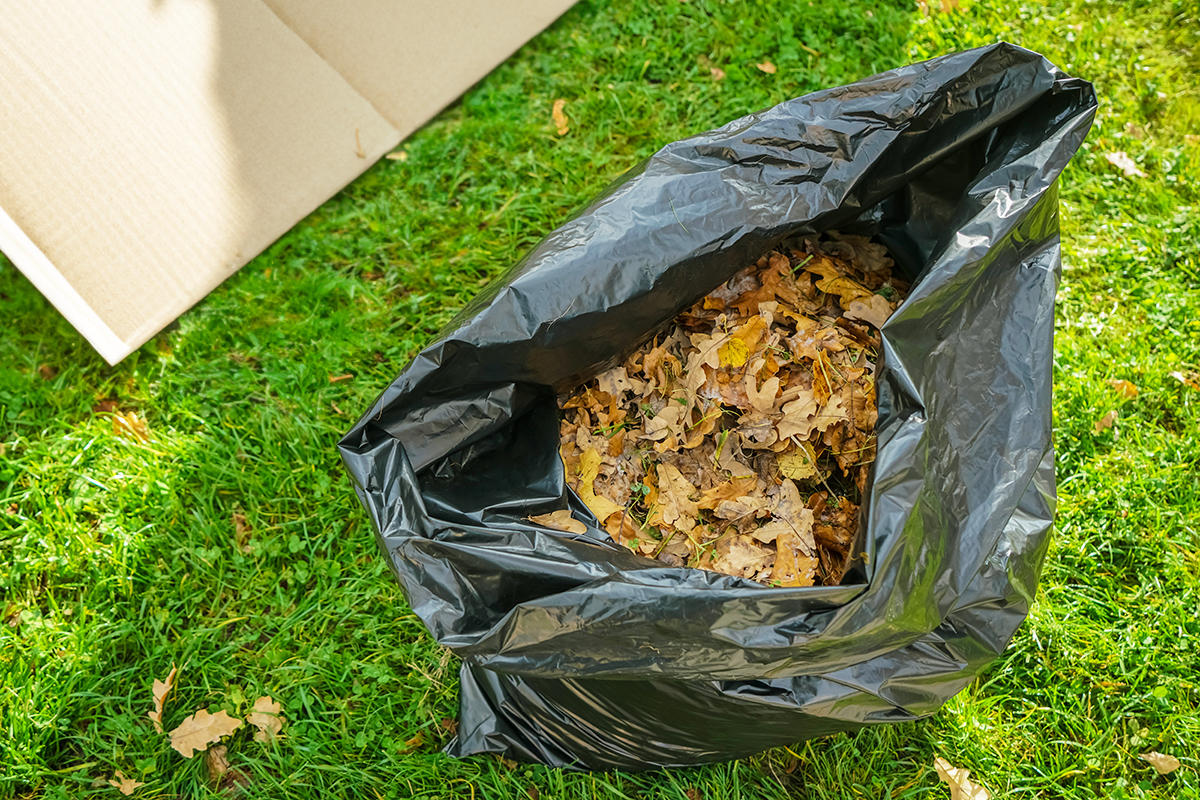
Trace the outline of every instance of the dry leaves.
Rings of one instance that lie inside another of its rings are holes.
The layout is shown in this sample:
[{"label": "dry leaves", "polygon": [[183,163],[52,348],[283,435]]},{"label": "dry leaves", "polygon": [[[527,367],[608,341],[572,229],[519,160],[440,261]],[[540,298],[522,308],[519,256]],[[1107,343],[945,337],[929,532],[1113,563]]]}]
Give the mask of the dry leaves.
[{"label": "dry leaves", "polygon": [[1178,371],[1173,371],[1168,374],[1180,383],[1189,388],[1196,389],[1200,389],[1200,373],[1194,372],[1185,373]]},{"label": "dry leaves", "polygon": [[247,721],[258,730],[253,734],[256,741],[267,743],[272,742],[282,729],[283,721],[281,714],[281,705],[268,696],[262,696],[257,699],[253,705],[251,712],[247,716]]},{"label": "dry leaves", "polygon": [[529,520],[544,527],[567,532],[581,534],[586,533],[587,529],[583,523],[573,518],[570,511],[565,509],[550,513],[529,517]]},{"label": "dry leaves", "polygon": [[764,61],[755,65],[761,71],[767,74],[776,74],[777,70],[776,66],[771,61]]},{"label": "dry leaves", "polygon": [[107,783],[116,788],[123,795],[128,796],[132,795],[137,788],[146,784],[125,776],[119,769]]},{"label": "dry leaves", "polygon": [[942,757],[936,757],[935,762],[935,768],[939,778],[950,787],[951,800],[990,800],[990,795],[986,789],[970,780],[968,770],[954,767]]},{"label": "dry leaves", "polygon": [[1133,399],[1137,397],[1139,393],[1138,387],[1130,381],[1121,379],[1108,380],[1108,384],[1116,390],[1124,399]]},{"label": "dry leaves", "polygon": [[221,710],[214,714],[202,709],[187,718],[170,733],[171,746],[186,758],[192,758],[195,751],[205,751],[210,743],[218,742],[221,737],[231,734],[243,725],[242,721],[229,715],[226,711]]},{"label": "dry leaves", "polygon": [[1173,756],[1155,752],[1140,754],[1139,758],[1149,763],[1156,771],[1160,775],[1166,775],[1177,770],[1181,766],[1181,762]]},{"label": "dry leaves", "polygon": [[247,520],[243,512],[235,510],[232,516],[235,534],[235,543],[239,550],[244,553],[249,553],[253,549],[250,545],[250,536],[252,529]]},{"label": "dry leaves", "polygon": [[1112,427],[1119,416],[1119,412],[1114,410],[1109,412],[1099,419],[1094,424],[1094,433],[1099,434]]},{"label": "dry leaves", "polygon": [[1148,177],[1127,154],[1123,151],[1110,152],[1105,154],[1105,159],[1111,164],[1121,170],[1125,177],[1131,177],[1143,178]]},{"label": "dry leaves", "polygon": [[[763,256],[675,319],[671,327],[621,364],[562,398],[561,453],[568,483],[617,543],[669,565],[702,568],[778,586],[831,585],[839,580],[858,525],[858,505],[847,496],[861,497],[875,452],[875,364],[880,344],[876,330],[902,301],[909,285],[891,276],[892,263],[883,247],[865,238],[832,234],[823,240],[805,240]],[[546,527],[575,531],[568,511],[530,518]]]},{"label": "dry leaves", "polygon": [[552,119],[558,135],[563,136],[567,134],[570,130],[568,118],[565,113],[566,100],[561,98],[555,100],[552,107]]},{"label": "dry leaves", "polygon": [[173,664],[171,669],[164,681],[153,680],[152,690],[155,708],[146,715],[152,720],[155,730],[159,733],[163,733],[162,720],[162,715],[165,698],[174,687],[174,682],[178,672],[177,667]]},{"label": "dry leaves", "polygon": [[227,756],[227,749],[226,745],[220,744],[207,750],[205,754],[205,763],[207,772],[211,783],[215,785],[220,783],[221,779],[228,773],[230,766]]}]

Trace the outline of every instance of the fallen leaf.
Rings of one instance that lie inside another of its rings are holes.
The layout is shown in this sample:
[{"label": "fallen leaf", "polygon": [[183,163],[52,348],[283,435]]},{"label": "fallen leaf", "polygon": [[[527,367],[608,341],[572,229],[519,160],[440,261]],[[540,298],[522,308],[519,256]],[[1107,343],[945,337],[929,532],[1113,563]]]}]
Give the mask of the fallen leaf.
[{"label": "fallen leaf", "polygon": [[355,376],[352,374],[345,374],[337,376],[329,376],[329,384],[337,383],[349,380],[352,380]]},{"label": "fallen leaf", "polygon": [[1108,384],[1118,391],[1125,399],[1133,399],[1137,397],[1139,393],[1138,387],[1130,381],[1121,379],[1108,380]]},{"label": "fallen leaf", "polygon": [[1200,373],[1190,372],[1185,374],[1179,371],[1173,371],[1168,374],[1185,386],[1194,389],[1200,389]]},{"label": "fallen leaf", "polygon": [[1149,763],[1156,771],[1160,775],[1166,775],[1177,770],[1181,766],[1181,762],[1173,756],[1163,754],[1156,752],[1142,753],[1139,758]]},{"label": "fallen leaf", "polygon": [[599,467],[603,459],[595,448],[587,448],[580,457],[580,474],[579,485],[576,491],[582,501],[596,516],[601,523],[605,522],[612,514],[624,512],[624,507],[615,503],[607,498],[596,494],[594,488],[594,481],[598,477]]},{"label": "fallen leaf", "polygon": [[415,735],[406,740],[401,752],[406,754],[416,752],[425,742],[424,731],[418,731]]},{"label": "fallen leaf", "polygon": [[1115,410],[1109,412],[1099,419],[1094,424],[1094,433],[1098,434],[1112,427],[1119,416],[1119,412]]},{"label": "fallen leaf", "polygon": [[873,294],[868,298],[857,298],[851,301],[845,311],[844,317],[853,320],[860,320],[868,323],[880,329],[894,310],[885,298],[877,294]]},{"label": "fallen leaf", "polygon": [[127,796],[131,796],[138,787],[145,785],[143,782],[139,782],[125,776],[121,770],[115,772],[113,779],[108,780],[108,784],[118,789],[121,794]]},{"label": "fallen leaf", "polygon": [[219,744],[205,751],[205,764],[209,779],[212,784],[218,785],[223,777],[228,773],[230,766],[227,756],[227,745]]},{"label": "fallen leaf", "polygon": [[202,752],[208,749],[208,744],[218,742],[222,736],[229,735],[241,727],[243,721],[232,717],[225,711],[221,710],[214,714],[202,709],[186,719],[170,733],[171,745],[174,749],[186,758],[192,758],[196,751]]},{"label": "fallen leaf", "polygon": [[776,66],[772,63],[768,61],[764,61],[764,62],[756,64],[757,68],[761,71],[767,74],[776,74],[777,70]]},{"label": "fallen leaf", "polygon": [[695,524],[695,518],[698,513],[697,502],[693,499],[698,493],[696,487],[683,476],[675,466],[663,463],[657,465],[659,507],[651,524],[665,525],[681,531],[690,530]]},{"label": "fallen leaf", "polygon": [[52,380],[57,376],[59,371],[56,367],[46,364],[41,364],[38,368],[38,372],[44,380]]},{"label": "fallen leaf", "polygon": [[729,338],[718,350],[719,366],[726,368],[744,366],[751,352],[745,342],[737,338]]},{"label": "fallen leaf", "polygon": [[407,161],[409,156],[406,151],[400,150],[402,151],[393,152],[386,154],[385,157],[387,160],[391,160],[403,162]]},{"label": "fallen leaf", "polygon": [[234,510],[232,517],[235,534],[235,543],[239,550],[244,553],[249,553],[252,549],[249,544],[250,534],[252,530],[244,514],[238,510]]},{"label": "fallen leaf", "polygon": [[801,481],[810,479],[818,476],[819,472],[817,468],[815,451],[809,442],[804,441],[797,447],[778,456],[778,463],[781,473],[787,478]]},{"label": "fallen leaf", "polygon": [[150,442],[151,436],[146,422],[138,417],[136,413],[132,412],[127,413],[113,412],[113,428],[114,434],[145,443]]},{"label": "fallen leaf", "polygon": [[164,681],[154,680],[152,686],[152,690],[154,701],[154,709],[146,714],[152,720],[155,730],[159,733],[163,733],[162,718],[163,707],[166,697],[174,687],[174,682],[178,672],[177,667],[173,664],[171,669]]},{"label": "fallen leaf", "polygon": [[935,762],[935,768],[939,778],[950,787],[951,800],[990,800],[990,795],[986,789],[970,780],[968,770],[954,767],[942,757],[936,757]]},{"label": "fallen leaf", "polygon": [[554,101],[552,109],[552,117],[558,136],[564,136],[570,131],[569,122],[564,110],[567,102],[566,100],[561,98]]},{"label": "fallen leaf", "polygon": [[717,67],[710,67],[710,74],[714,81],[719,81],[724,79],[726,75],[725,71]]},{"label": "fallen leaf", "polygon": [[529,520],[541,526],[557,530],[579,534],[587,533],[587,527],[581,522],[573,518],[569,510],[564,509],[545,514],[528,517]]},{"label": "fallen leaf", "polygon": [[1146,138],[1146,132],[1143,127],[1132,122],[1127,122],[1124,128],[1125,133],[1133,138],[1140,140]]},{"label": "fallen leaf", "polygon": [[257,729],[254,735],[255,740],[261,742],[270,742],[282,731],[283,719],[281,712],[281,705],[268,696],[260,696],[254,703],[251,711],[245,720]]},{"label": "fallen leaf", "polygon": [[1146,178],[1147,176],[1127,154],[1123,151],[1116,151],[1104,154],[1107,161],[1121,170],[1125,177],[1131,177]]}]

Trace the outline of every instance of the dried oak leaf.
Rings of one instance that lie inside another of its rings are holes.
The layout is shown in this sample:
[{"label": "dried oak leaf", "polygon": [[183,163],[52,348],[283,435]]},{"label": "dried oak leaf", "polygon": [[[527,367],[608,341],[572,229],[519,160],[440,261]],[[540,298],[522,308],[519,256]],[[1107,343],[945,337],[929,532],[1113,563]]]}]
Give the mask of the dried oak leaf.
[{"label": "dried oak leaf", "polygon": [[115,772],[113,779],[108,780],[108,784],[116,788],[122,795],[131,796],[138,787],[145,785],[144,783],[125,776],[121,770]]},{"label": "dried oak leaf", "polygon": [[737,577],[754,578],[766,569],[773,561],[775,554],[772,549],[758,544],[752,537],[739,534],[734,534],[717,540],[713,565],[716,571]]},{"label": "dried oak leaf", "polygon": [[209,779],[212,784],[218,785],[223,777],[228,773],[230,766],[227,756],[227,745],[220,744],[209,749],[205,754],[205,764]]},{"label": "dried oak leaf", "polygon": [[777,70],[776,66],[772,63],[768,61],[764,61],[755,65],[761,71],[767,74],[776,74]]},{"label": "dried oak leaf", "polygon": [[1105,159],[1111,164],[1121,170],[1125,177],[1129,177],[1146,178],[1147,176],[1127,154],[1123,151],[1113,151],[1105,154]]},{"label": "dried oak leaf", "polygon": [[1139,758],[1149,763],[1156,771],[1160,775],[1166,775],[1177,770],[1181,766],[1181,762],[1173,756],[1154,752],[1140,754]]},{"label": "dried oak leaf", "polygon": [[552,117],[558,136],[564,136],[570,131],[569,122],[564,110],[567,101],[561,98],[555,100],[552,107]]},{"label": "dried oak leaf", "polygon": [[171,669],[164,681],[153,680],[152,689],[155,708],[146,714],[152,721],[156,732],[163,733],[162,720],[163,705],[166,697],[174,687],[174,682],[178,672],[177,667],[173,664]]},{"label": "dried oak leaf", "polygon": [[1099,434],[1105,430],[1111,428],[1119,416],[1119,412],[1115,410],[1109,412],[1099,419],[1094,424],[1094,433]]},{"label": "dried oak leaf", "polygon": [[271,742],[281,732],[283,724],[283,718],[281,714],[281,705],[269,696],[260,696],[254,703],[251,711],[247,716],[246,721],[257,729],[254,735],[255,740],[261,742]]},{"label": "dried oak leaf", "polygon": [[695,525],[695,519],[698,514],[697,502],[693,499],[698,493],[696,488],[673,464],[661,463],[656,466],[657,480],[657,507],[651,519],[651,524],[656,526],[663,525],[682,531],[691,530]]},{"label": "dried oak leaf", "polygon": [[232,515],[232,520],[234,525],[235,539],[235,543],[239,550],[244,553],[249,553],[252,549],[249,544],[251,528],[244,513],[236,509]]},{"label": "dried oak leaf", "polygon": [[950,787],[951,800],[990,800],[990,795],[986,789],[970,780],[968,770],[955,767],[941,757],[936,757],[935,762],[935,768],[940,779]]},{"label": "dried oak leaf", "polygon": [[877,328],[881,328],[894,310],[885,298],[877,294],[873,294],[868,298],[860,298],[851,301],[845,311],[844,317],[853,320],[861,320],[873,325]]},{"label": "dried oak leaf", "polygon": [[209,744],[219,741],[221,737],[232,734],[244,723],[240,719],[230,717],[226,711],[221,710],[214,714],[202,709],[186,719],[170,733],[171,745],[174,749],[186,758],[192,758],[196,751],[202,752],[207,750]]},{"label": "dried oak leaf", "polygon": [[1139,393],[1138,387],[1130,381],[1121,379],[1108,380],[1108,384],[1126,399],[1133,399],[1137,397]]},{"label": "dried oak leaf", "polygon": [[579,484],[576,491],[582,501],[596,516],[602,524],[611,516],[616,513],[623,513],[625,508],[604,497],[597,495],[594,489],[594,481],[598,477],[600,465],[603,459],[595,448],[585,449],[579,458],[580,470]]},{"label": "dried oak leaf", "polygon": [[545,514],[528,517],[529,520],[539,525],[556,530],[579,534],[587,533],[587,528],[583,523],[573,518],[569,510],[564,509]]}]

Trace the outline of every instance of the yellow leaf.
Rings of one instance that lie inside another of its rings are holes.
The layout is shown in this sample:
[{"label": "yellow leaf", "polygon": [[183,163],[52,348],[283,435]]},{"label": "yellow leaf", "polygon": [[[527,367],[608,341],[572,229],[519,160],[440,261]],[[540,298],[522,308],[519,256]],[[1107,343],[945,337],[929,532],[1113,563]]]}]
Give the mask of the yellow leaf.
[{"label": "yellow leaf", "polygon": [[802,441],[799,446],[778,456],[778,465],[781,473],[787,478],[801,481],[816,477],[819,473],[816,467],[816,456],[812,445],[806,441]]},{"label": "yellow leaf", "polygon": [[774,64],[768,61],[756,64],[758,69],[767,74],[774,74],[778,71]]},{"label": "yellow leaf", "polygon": [[254,733],[254,740],[261,742],[272,742],[275,736],[280,733],[283,723],[283,718],[281,714],[281,705],[268,696],[260,696],[254,703],[246,721],[259,730]]},{"label": "yellow leaf", "polygon": [[1139,758],[1150,763],[1159,775],[1166,775],[1176,770],[1181,766],[1181,762],[1173,756],[1154,752],[1140,754]]},{"label": "yellow leaf", "polygon": [[843,308],[847,308],[853,301],[873,297],[874,293],[849,277],[837,277],[835,278],[826,278],[816,282],[816,288],[828,294],[838,296]]},{"label": "yellow leaf", "polygon": [[720,366],[736,368],[744,365],[751,353],[745,342],[737,338],[731,338],[719,347],[718,353]]},{"label": "yellow leaf", "polygon": [[145,421],[137,416],[135,412],[123,413],[118,411],[113,413],[113,430],[114,434],[145,443],[150,441],[151,435]]},{"label": "yellow leaf", "polygon": [[944,759],[937,757],[935,761],[935,768],[940,779],[949,785],[951,800],[990,800],[990,795],[987,790],[970,780],[968,770],[954,767]]},{"label": "yellow leaf", "polygon": [[611,516],[616,513],[624,513],[624,507],[615,503],[607,498],[596,494],[594,488],[594,482],[598,475],[602,457],[595,448],[587,448],[580,457],[580,481],[577,493],[586,506],[593,512],[599,521],[603,523]]},{"label": "yellow leaf", "polygon": [[564,136],[570,131],[569,122],[564,110],[567,100],[559,98],[554,101],[552,109],[552,119],[559,136]]},{"label": "yellow leaf", "polygon": [[549,513],[530,517],[527,519],[541,526],[557,530],[579,534],[587,533],[587,527],[581,522],[573,518],[569,510],[564,509]]},{"label": "yellow leaf", "polygon": [[123,795],[128,796],[132,795],[137,788],[146,784],[134,780],[125,776],[121,770],[115,772],[113,779],[108,780],[109,785],[115,787]]},{"label": "yellow leaf", "polygon": [[1125,399],[1133,399],[1137,397],[1139,393],[1138,386],[1127,380],[1109,380],[1109,385],[1116,389]]},{"label": "yellow leaf", "polygon": [[230,735],[244,724],[241,720],[231,717],[223,710],[213,714],[204,709],[188,717],[175,729],[170,734],[171,746],[187,759],[193,757],[195,751],[205,752],[210,744],[219,741],[222,736]]},{"label": "yellow leaf", "polygon": [[1114,410],[1109,412],[1100,419],[1095,422],[1094,427],[1094,433],[1098,434],[1113,426],[1119,415],[1118,411]]},{"label": "yellow leaf", "polygon": [[866,322],[880,329],[894,310],[885,298],[877,294],[873,294],[868,298],[859,298],[852,300],[846,308],[844,316],[849,319]]},{"label": "yellow leaf", "polygon": [[173,687],[177,672],[177,668],[174,663],[164,682],[154,679],[152,687],[155,708],[146,714],[152,721],[157,732],[163,734],[162,715],[165,698]]},{"label": "yellow leaf", "polygon": [[668,526],[681,531],[692,530],[698,511],[696,500],[691,499],[699,493],[696,487],[674,466],[668,463],[660,463],[656,466],[658,481],[657,509],[652,516],[653,520],[651,524]]},{"label": "yellow leaf", "polygon": [[819,561],[812,552],[805,549],[805,543],[802,536],[792,531],[786,531],[779,534],[775,541],[777,550],[776,559],[772,572],[772,579],[784,587],[810,586],[814,584],[816,571]]}]

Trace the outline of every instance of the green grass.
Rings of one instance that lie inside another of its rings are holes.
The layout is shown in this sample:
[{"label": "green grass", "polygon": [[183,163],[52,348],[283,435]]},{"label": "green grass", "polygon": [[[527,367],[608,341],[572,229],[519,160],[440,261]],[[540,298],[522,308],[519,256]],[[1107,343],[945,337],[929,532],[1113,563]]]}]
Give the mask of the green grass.
[{"label": "green grass", "polygon": [[[1200,393],[1170,375],[1200,370],[1200,146],[1184,136],[1200,133],[1200,3],[1185,2],[977,2],[925,15],[910,3],[879,2],[602,4],[584,1],[406,143],[407,161],[382,161],[122,365],[109,369],[13,268],[0,266],[0,722],[0,797],[115,797],[115,789],[94,783],[120,770],[145,782],[140,797],[206,796],[202,759],[183,760],[149,724],[151,681],[180,664],[179,689],[164,715],[170,728],[202,706],[240,713],[262,692],[284,704],[287,739],[268,748],[241,731],[229,744],[230,761],[249,775],[249,797],[647,798],[947,797],[932,773],[935,754],[970,769],[995,796],[1188,798],[1200,796]],[[484,758],[456,761],[437,754],[455,711],[456,662],[431,642],[388,573],[335,456],[333,443],[398,369],[482,286],[618,174],[664,144],[784,99],[942,53],[1003,39],[1030,47],[1097,86],[1102,104],[1094,132],[1062,179],[1064,278],[1059,300],[1055,403],[1061,496],[1058,531],[1032,615],[1000,662],[929,721],[812,741],[725,765],[666,773],[578,775]],[[115,434],[110,416],[92,410],[106,399],[149,420],[149,443]],[[1185,763],[1174,775],[1159,779],[1137,753],[1171,752]],[[1119,149],[1136,159],[1147,178],[1123,178],[1103,157]],[[549,107],[566,97],[571,133],[555,136]],[[1124,400],[1109,383],[1113,378],[1135,382],[1141,393]],[[235,541],[235,511],[252,527],[244,551]],[[1112,409],[1121,412],[1115,427],[1096,434],[1093,423]],[[764,59],[778,65],[774,76],[753,66]],[[727,73],[714,82],[706,63]]]}]

